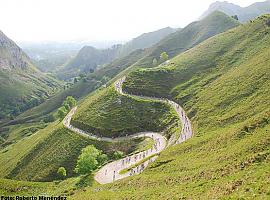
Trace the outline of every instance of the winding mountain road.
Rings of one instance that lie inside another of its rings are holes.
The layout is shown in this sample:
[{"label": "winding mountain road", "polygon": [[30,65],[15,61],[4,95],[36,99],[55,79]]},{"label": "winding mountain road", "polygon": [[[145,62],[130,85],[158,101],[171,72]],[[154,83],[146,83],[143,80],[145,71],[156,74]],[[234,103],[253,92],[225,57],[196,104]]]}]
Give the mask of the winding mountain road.
[{"label": "winding mountain road", "polygon": [[[167,140],[164,136],[159,133],[149,132],[144,132],[138,133],[125,137],[112,138],[104,137],[99,137],[97,136],[77,128],[71,125],[70,122],[72,117],[76,111],[77,107],[74,107],[66,116],[63,121],[64,126],[69,129],[77,133],[91,138],[96,140],[110,142],[122,141],[140,137],[148,137],[154,139],[154,146],[150,149],[124,158],[107,164],[100,169],[95,175],[95,180],[101,184],[111,183],[116,180],[122,179],[126,177],[141,173],[145,169],[149,163],[153,162],[158,156],[158,154],[165,149],[167,145],[171,145],[176,144],[183,142],[192,137],[192,130],[191,123],[184,111],[178,104],[170,100],[160,98],[140,96],[129,94],[124,93],[122,89],[122,85],[126,78],[124,77],[115,82],[115,88],[120,94],[133,97],[154,100],[159,101],[170,104],[174,108],[177,113],[182,124],[182,129],[180,134],[178,138],[175,136],[170,139],[167,144]],[[120,171],[132,167],[132,169],[125,173],[120,173]]]},{"label": "winding mountain road", "polygon": [[175,143],[178,144],[185,141],[190,138],[191,138],[193,133],[192,130],[191,122],[186,115],[185,112],[181,106],[173,101],[163,98],[151,97],[141,96],[130,94],[124,93],[122,89],[122,85],[125,80],[125,77],[124,77],[120,79],[115,83],[115,87],[118,92],[123,95],[131,96],[148,100],[152,100],[161,101],[161,102],[170,104],[174,109],[178,115],[179,118],[182,124],[182,129],[179,138],[172,138],[168,145],[171,145]]}]

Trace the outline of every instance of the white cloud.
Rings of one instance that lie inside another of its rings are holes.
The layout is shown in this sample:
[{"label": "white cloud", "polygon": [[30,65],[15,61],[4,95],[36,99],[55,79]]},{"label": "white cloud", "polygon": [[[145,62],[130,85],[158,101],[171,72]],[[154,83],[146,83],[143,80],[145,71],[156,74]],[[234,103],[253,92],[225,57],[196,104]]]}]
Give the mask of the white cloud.
[{"label": "white cloud", "polygon": [[[129,39],[142,33],[151,31],[168,26],[177,27],[182,27],[195,20],[203,13],[214,0],[128,0],[0,0],[0,29],[10,37],[16,41],[68,40],[87,39],[92,40],[116,40]],[[231,0],[230,2],[238,4],[242,6],[247,6],[257,0]]]}]

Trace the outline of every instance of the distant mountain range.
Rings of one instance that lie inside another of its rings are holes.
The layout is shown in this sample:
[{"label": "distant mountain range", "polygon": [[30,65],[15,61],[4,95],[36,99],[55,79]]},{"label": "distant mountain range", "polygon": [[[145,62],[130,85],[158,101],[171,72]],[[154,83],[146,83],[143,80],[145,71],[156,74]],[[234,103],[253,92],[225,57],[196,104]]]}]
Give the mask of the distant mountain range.
[{"label": "distant mountain range", "polygon": [[120,44],[114,45],[110,48],[104,49],[98,49],[94,47],[90,46],[84,46],[74,58],[62,69],[58,72],[58,77],[62,79],[68,79],[77,76],[81,73],[89,72],[95,70],[99,66],[110,62],[117,58],[120,58],[126,56],[130,53],[136,50],[148,48],[157,43],[162,39],[177,30],[169,27],[167,27],[162,29],[155,31],[143,34],[122,45]]},{"label": "distant mountain range", "polygon": [[34,63],[41,71],[46,72],[54,72],[60,67],[64,65],[69,61],[76,56],[80,49],[86,46],[92,46],[99,49],[109,48],[114,44],[120,43],[120,41],[102,41],[98,42],[88,41],[67,41],[65,42],[52,41],[48,42],[22,42],[18,44],[28,56],[32,59]]},{"label": "distant mountain range", "polygon": [[[226,31],[226,22],[220,26],[213,21],[211,25],[207,23],[205,27],[201,22],[193,22],[183,30],[179,29],[175,29],[168,27],[155,31],[143,34],[124,44],[118,44],[108,48],[101,49],[92,46],[86,45],[77,53],[78,49],[70,51],[66,48],[58,52],[54,51],[47,52],[41,49],[26,49],[31,58],[37,55],[41,55],[46,58],[39,59],[41,58],[34,59],[34,63],[44,72],[54,72],[59,79],[69,80],[77,76],[82,73],[88,73],[93,71],[99,66],[110,63],[115,59],[123,57],[128,55],[132,52],[139,49],[148,49],[149,52],[146,58],[137,63],[141,65],[147,65],[151,64],[153,58],[158,58],[161,51],[166,51],[171,57],[192,47],[199,43],[203,40],[220,32]],[[247,7],[241,7],[238,5],[233,4],[226,1],[218,1],[210,5],[209,9],[201,16],[200,20],[205,18],[215,11],[219,11],[231,16],[237,15],[240,22],[246,22],[257,17],[258,16],[265,13],[270,13],[270,0],[267,1],[255,3]],[[190,36],[188,32],[192,32]]]},{"label": "distant mountain range", "polygon": [[[109,63],[115,59],[125,56],[137,49],[148,49],[148,54],[137,63],[140,65],[147,65],[151,64],[154,58],[159,58],[159,56],[162,51],[166,51],[170,57],[174,56],[196,45],[202,41],[216,34],[224,31],[237,25],[236,21],[231,19],[230,16],[237,15],[240,22],[246,22],[257,17],[258,16],[266,13],[270,13],[270,1],[269,1],[255,3],[247,7],[241,7],[238,5],[233,4],[226,1],[222,2],[218,1],[210,5],[209,9],[200,17],[200,21],[191,23],[184,29],[175,29],[168,27],[148,33],[143,34],[122,45],[115,45],[110,48],[101,50],[90,46],[83,47],[76,56],[61,69],[58,71],[58,77],[62,79],[69,79],[79,75],[81,73],[87,73],[96,69],[97,66]],[[226,14],[229,16],[224,17],[224,15],[214,11],[218,11]]]},{"label": "distant mountain range", "polygon": [[264,2],[258,2],[251,5],[247,7],[241,7],[232,3],[230,3],[226,1],[220,2],[222,1],[218,1],[210,5],[209,9],[205,12],[203,14],[201,17],[201,19],[205,17],[214,11],[218,11],[217,10],[225,13],[230,16],[237,15],[239,19],[240,22],[246,22],[259,16],[263,14],[270,13],[270,0],[268,0]]},{"label": "distant mountain range", "polygon": [[91,46],[84,46],[78,53],[64,68],[60,70],[59,77],[59,78],[63,79],[67,79],[72,78],[77,76],[81,73],[88,73],[94,70],[100,65],[110,62],[117,57],[120,46],[121,45],[115,45],[110,48],[106,49],[98,49]]},{"label": "distant mountain range", "polygon": [[119,54],[122,56],[127,55],[133,51],[139,49],[143,49],[148,48],[154,45],[167,36],[176,31],[178,30],[170,27],[165,27],[167,28],[159,29],[159,30],[147,33],[145,33],[141,35],[136,38],[132,39],[131,41],[126,43],[127,44],[122,45],[119,51]]},{"label": "distant mountain range", "polygon": [[19,46],[18,46],[11,40],[0,30],[0,94],[0,119],[7,117],[7,114],[12,115],[16,115],[20,113],[25,110],[37,105],[43,101],[47,98],[59,87],[59,83],[54,79],[44,74],[37,69],[33,64],[30,59],[22,50]]}]

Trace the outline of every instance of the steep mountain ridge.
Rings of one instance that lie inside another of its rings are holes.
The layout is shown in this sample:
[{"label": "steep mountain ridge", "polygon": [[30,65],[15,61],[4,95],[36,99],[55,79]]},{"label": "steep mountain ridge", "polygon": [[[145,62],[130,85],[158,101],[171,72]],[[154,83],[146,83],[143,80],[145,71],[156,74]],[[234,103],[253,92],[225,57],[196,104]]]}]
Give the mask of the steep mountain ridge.
[{"label": "steep mountain ridge", "polygon": [[214,11],[220,11],[225,13],[230,16],[237,15],[239,19],[240,22],[246,22],[255,18],[263,14],[265,14],[270,13],[270,1],[268,0],[264,2],[258,2],[246,7],[241,7],[232,3],[230,3],[226,1],[220,2],[222,1],[218,1],[210,5],[208,10],[204,12],[202,16],[201,15],[201,19],[205,17]]},{"label": "steep mountain ridge", "polygon": [[178,30],[170,27],[165,27],[167,28],[159,29],[159,30],[147,33],[145,33],[135,38],[121,46],[119,53],[120,57],[127,55],[132,52],[139,49],[143,49],[148,48],[154,45],[167,36]]},{"label": "steep mountain ridge", "polygon": [[1,49],[0,54],[0,69],[12,70],[13,69],[29,70],[30,60],[26,54],[11,40],[0,30],[0,45]]},{"label": "steep mountain ridge", "polygon": [[28,56],[11,40],[2,32],[0,32],[0,90],[1,94],[0,99],[0,119],[8,116],[6,115],[16,115],[27,109],[37,105],[43,101],[51,95],[60,86],[58,82],[51,77],[48,76],[39,71],[32,63]]},{"label": "steep mountain ridge", "polygon": [[137,66],[151,66],[154,58],[159,59],[160,54],[165,51],[170,57],[174,57],[174,56],[191,48],[203,41],[215,35],[228,30],[235,27],[239,25],[239,22],[238,22],[225,14],[219,11],[215,11],[202,20],[194,22],[186,26],[186,27],[175,32],[165,38],[151,48],[148,49],[148,54],[142,59],[138,61]]}]

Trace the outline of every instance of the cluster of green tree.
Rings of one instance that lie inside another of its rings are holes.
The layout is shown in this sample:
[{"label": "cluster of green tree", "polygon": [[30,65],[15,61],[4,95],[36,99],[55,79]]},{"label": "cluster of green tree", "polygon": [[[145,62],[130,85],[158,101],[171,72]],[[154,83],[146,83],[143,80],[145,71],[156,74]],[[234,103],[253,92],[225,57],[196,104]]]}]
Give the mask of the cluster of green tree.
[{"label": "cluster of green tree", "polygon": [[157,66],[159,64],[164,62],[168,60],[169,58],[168,54],[166,52],[162,52],[160,55],[160,57],[158,61],[156,58],[154,58],[152,64],[154,65],[152,66]]},{"label": "cluster of green tree", "polygon": [[65,90],[70,88],[75,84],[75,81],[73,85],[73,83],[72,82],[68,82],[63,86],[64,90]]},{"label": "cluster of green tree", "polygon": [[[79,76],[74,78],[73,80],[74,84],[75,84],[80,81],[82,80],[82,81],[86,82],[87,80],[87,73],[82,73],[80,74],[79,75]],[[90,70],[90,73],[93,73],[94,71],[95,70]]]},{"label": "cluster of green tree", "polygon": [[64,118],[69,111],[77,104],[77,101],[71,96],[70,96],[66,97],[66,98],[62,105],[58,110],[57,115],[61,120],[64,119]]},{"label": "cluster of green tree", "polygon": [[104,164],[108,159],[108,157],[107,155],[102,153],[102,151],[95,148],[95,146],[91,145],[90,145],[81,150],[81,154],[78,158],[77,163],[75,170],[76,173],[82,174],[86,174],[91,172],[96,169],[100,166]]},{"label": "cluster of green tree", "polygon": [[[73,87],[74,85],[80,81],[87,82],[87,73],[83,72],[85,73],[78,74],[80,75],[75,77],[74,78],[69,80],[69,82],[66,82],[64,86],[63,85],[64,90],[66,90]],[[90,70],[89,74],[90,73],[93,73],[94,71],[95,70]]]},{"label": "cluster of green tree", "polygon": [[[82,149],[80,156],[78,158],[76,167],[74,171],[79,174],[84,175],[91,173],[93,171],[104,164],[107,160],[108,162],[108,156],[105,154],[100,150],[99,150],[92,145],[90,145]],[[64,167],[60,167],[57,172],[58,175],[60,179],[64,179],[67,175],[67,172],[65,168]],[[115,160],[123,158],[124,154],[122,151],[115,151],[113,155],[113,159],[115,159]]]}]

